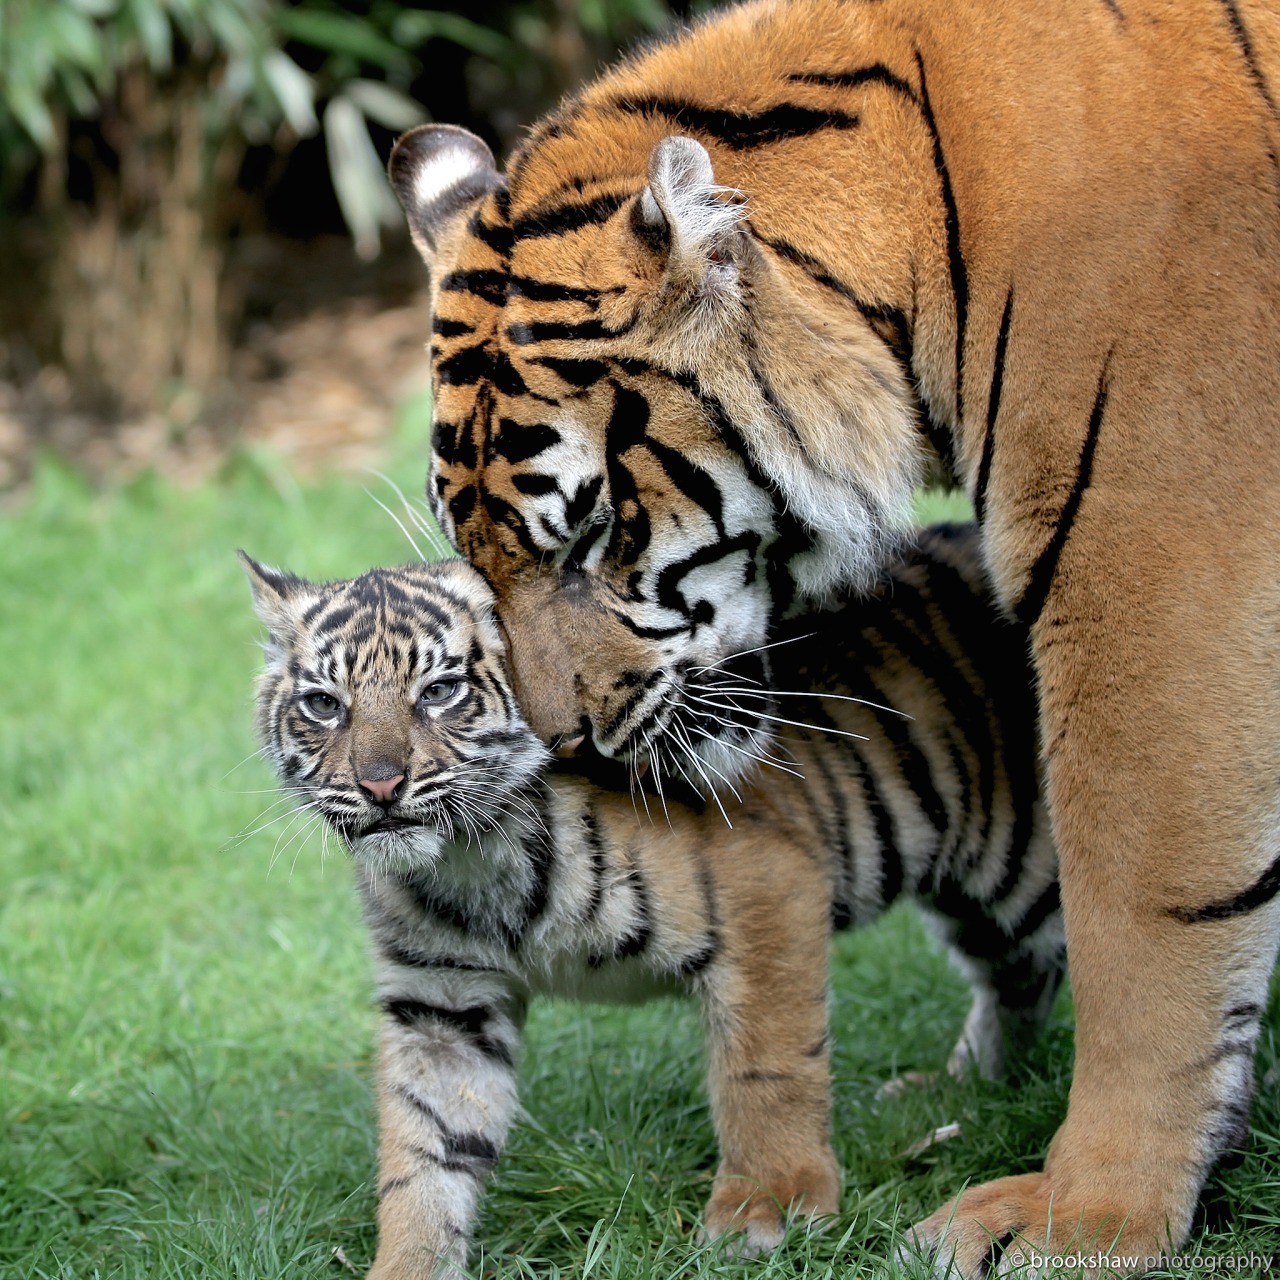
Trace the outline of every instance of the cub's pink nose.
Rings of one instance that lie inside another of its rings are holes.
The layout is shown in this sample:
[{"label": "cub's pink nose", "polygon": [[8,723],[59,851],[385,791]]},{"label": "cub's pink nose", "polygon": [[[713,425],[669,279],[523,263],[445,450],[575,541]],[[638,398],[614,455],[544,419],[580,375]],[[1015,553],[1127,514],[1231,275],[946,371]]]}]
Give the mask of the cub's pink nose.
[{"label": "cub's pink nose", "polygon": [[358,785],[377,803],[381,805],[388,805],[396,799],[398,790],[405,777],[404,773],[398,773],[390,777],[383,779],[360,779]]}]

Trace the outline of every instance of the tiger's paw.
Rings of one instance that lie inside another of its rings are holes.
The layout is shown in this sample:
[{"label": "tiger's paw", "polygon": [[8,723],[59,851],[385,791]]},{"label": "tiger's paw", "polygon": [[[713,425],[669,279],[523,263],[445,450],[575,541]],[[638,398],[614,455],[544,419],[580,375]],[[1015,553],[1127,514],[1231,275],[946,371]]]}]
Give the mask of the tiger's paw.
[{"label": "tiger's paw", "polygon": [[839,1205],[840,1175],[833,1156],[787,1177],[763,1179],[721,1170],[717,1175],[715,1188],[707,1204],[701,1238],[706,1241],[723,1240],[726,1251],[741,1257],[753,1257],[776,1248],[782,1241],[790,1224],[801,1218],[809,1230],[824,1230],[824,1219],[836,1213]]},{"label": "tiger's paw", "polygon": [[1159,1266],[1171,1251],[1165,1219],[1152,1215],[1146,1220],[1131,1208],[1090,1205],[1082,1209],[1067,1199],[1054,1196],[1049,1174],[1037,1173],[998,1179],[966,1191],[912,1228],[901,1252],[904,1259],[924,1259],[936,1280],[974,1280],[991,1275],[1034,1280],[1052,1277],[1138,1276]]}]

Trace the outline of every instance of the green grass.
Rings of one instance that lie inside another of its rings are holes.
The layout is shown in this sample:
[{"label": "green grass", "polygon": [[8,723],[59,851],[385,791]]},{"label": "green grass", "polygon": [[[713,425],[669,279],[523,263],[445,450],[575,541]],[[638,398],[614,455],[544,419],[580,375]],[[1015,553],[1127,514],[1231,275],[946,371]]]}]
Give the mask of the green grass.
[{"label": "green grass", "polygon": [[[103,496],[49,464],[26,506],[0,520],[0,646],[4,673],[0,759],[0,1277],[344,1277],[336,1250],[362,1272],[374,1253],[370,966],[343,854],[322,858],[319,837],[276,839],[277,826],[239,840],[273,801],[267,769],[254,758],[249,702],[258,633],[233,548],[314,576],[338,576],[409,557],[403,536],[351,478],[298,488],[265,466],[242,462],[217,482],[187,494],[149,480]],[[878,1103],[876,1084],[905,1069],[933,1070],[944,1060],[965,1011],[965,992],[907,910],[871,929],[839,940],[835,959],[836,1137],[848,1177],[842,1215],[825,1237],[795,1240],[765,1262],[734,1264],[697,1247],[692,1237],[714,1156],[692,1008],[665,1004],[621,1012],[547,1003],[533,1010],[521,1074],[525,1111],[486,1202],[476,1274],[549,1277],[850,1276],[890,1257],[894,1232],[968,1180],[1035,1167],[1066,1105],[1071,1050],[1069,1004],[1064,1000],[1037,1056],[1016,1085],[948,1084]],[[1280,1103],[1274,1083],[1262,1089],[1246,1161],[1213,1179],[1195,1246],[1205,1253],[1273,1252],[1280,1230]],[[959,1119],[963,1136],[914,1159],[900,1154],[927,1130]],[[1275,1002],[1257,1062],[1260,1078],[1277,1069]],[[396,472],[410,491],[421,483],[418,461]]]}]

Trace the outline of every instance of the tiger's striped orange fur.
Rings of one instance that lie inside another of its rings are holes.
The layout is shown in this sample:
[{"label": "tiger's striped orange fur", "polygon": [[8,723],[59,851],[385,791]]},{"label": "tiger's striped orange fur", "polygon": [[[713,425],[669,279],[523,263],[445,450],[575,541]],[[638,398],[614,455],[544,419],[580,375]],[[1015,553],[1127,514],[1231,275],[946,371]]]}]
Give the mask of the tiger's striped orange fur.
[{"label": "tiger's striped orange fur", "polygon": [[[1184,1241],[1207,1170],[1246,1133],[1258,1023],[1280,939],[1280,256],[1280,13],[1262,0],[751,0],[619,65],[533,127],[501,174],[477,139],[443,125],[408,134],[392,158],[392,175],[431,273],[436,416],[431,492],[442,522],[500,595],[518,669],[553,673],[521,685],[533,726],[546,735],[591,733],[598,747],[629,761],[663,756],[689,671],[764,640],[773,609],[867,580],[891,539],[927,453],[939,456],[974,499],[999,600],[1030,629],[1076,999],[1077,1049],[1070,1108],[1041,1172],[971,1188],[915,1231],[939,1269],[984,1275],[1014,1238],[1052,1255],[1101,1244],[1152,1257]],[[736,717],[702,758],[728,773],[747,728]],[[532,607],[547,576],[560,586],[556,610]]]}]

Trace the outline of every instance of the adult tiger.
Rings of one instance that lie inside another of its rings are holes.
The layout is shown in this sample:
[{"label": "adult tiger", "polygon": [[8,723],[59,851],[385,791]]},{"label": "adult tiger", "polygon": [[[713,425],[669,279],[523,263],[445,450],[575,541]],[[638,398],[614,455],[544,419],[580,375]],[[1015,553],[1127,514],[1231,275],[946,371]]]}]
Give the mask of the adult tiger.
[{"label": "adult tiger", "polygon": [[[541,731],[575,734],[584,717],[602,751],[635,758],[656,750],[686,671],[762,640],[772,605],[866,577],[906,509],[927,437],[973,496],[1000,599],[1031,628],[1051,810],[1058,842],[1078,1026],[1071,1105],[1042,1171],[972,1188],[915,1229],[966,1275],[984,1274],[1011,1240],[1154,1254],[1184,1241],[1207,1169],[1245,1133],[1257,1032],[1280,932],[1280,289],[1280,17],[1253,0],[1087,0],[1051,5],[978,0],[764,0],[733,9],[612,71],[535,128],[500,178],[484,145],[459,129],[429,126],[400,141],[391,172],[432,275],[435,414],[433,501],[444,526],[500,594],[529,713]],[[560,609],[532,609],[526,583],[549,572],[561,579]],[[729,774],[737,755],[708,747],[708,763]]]}]

